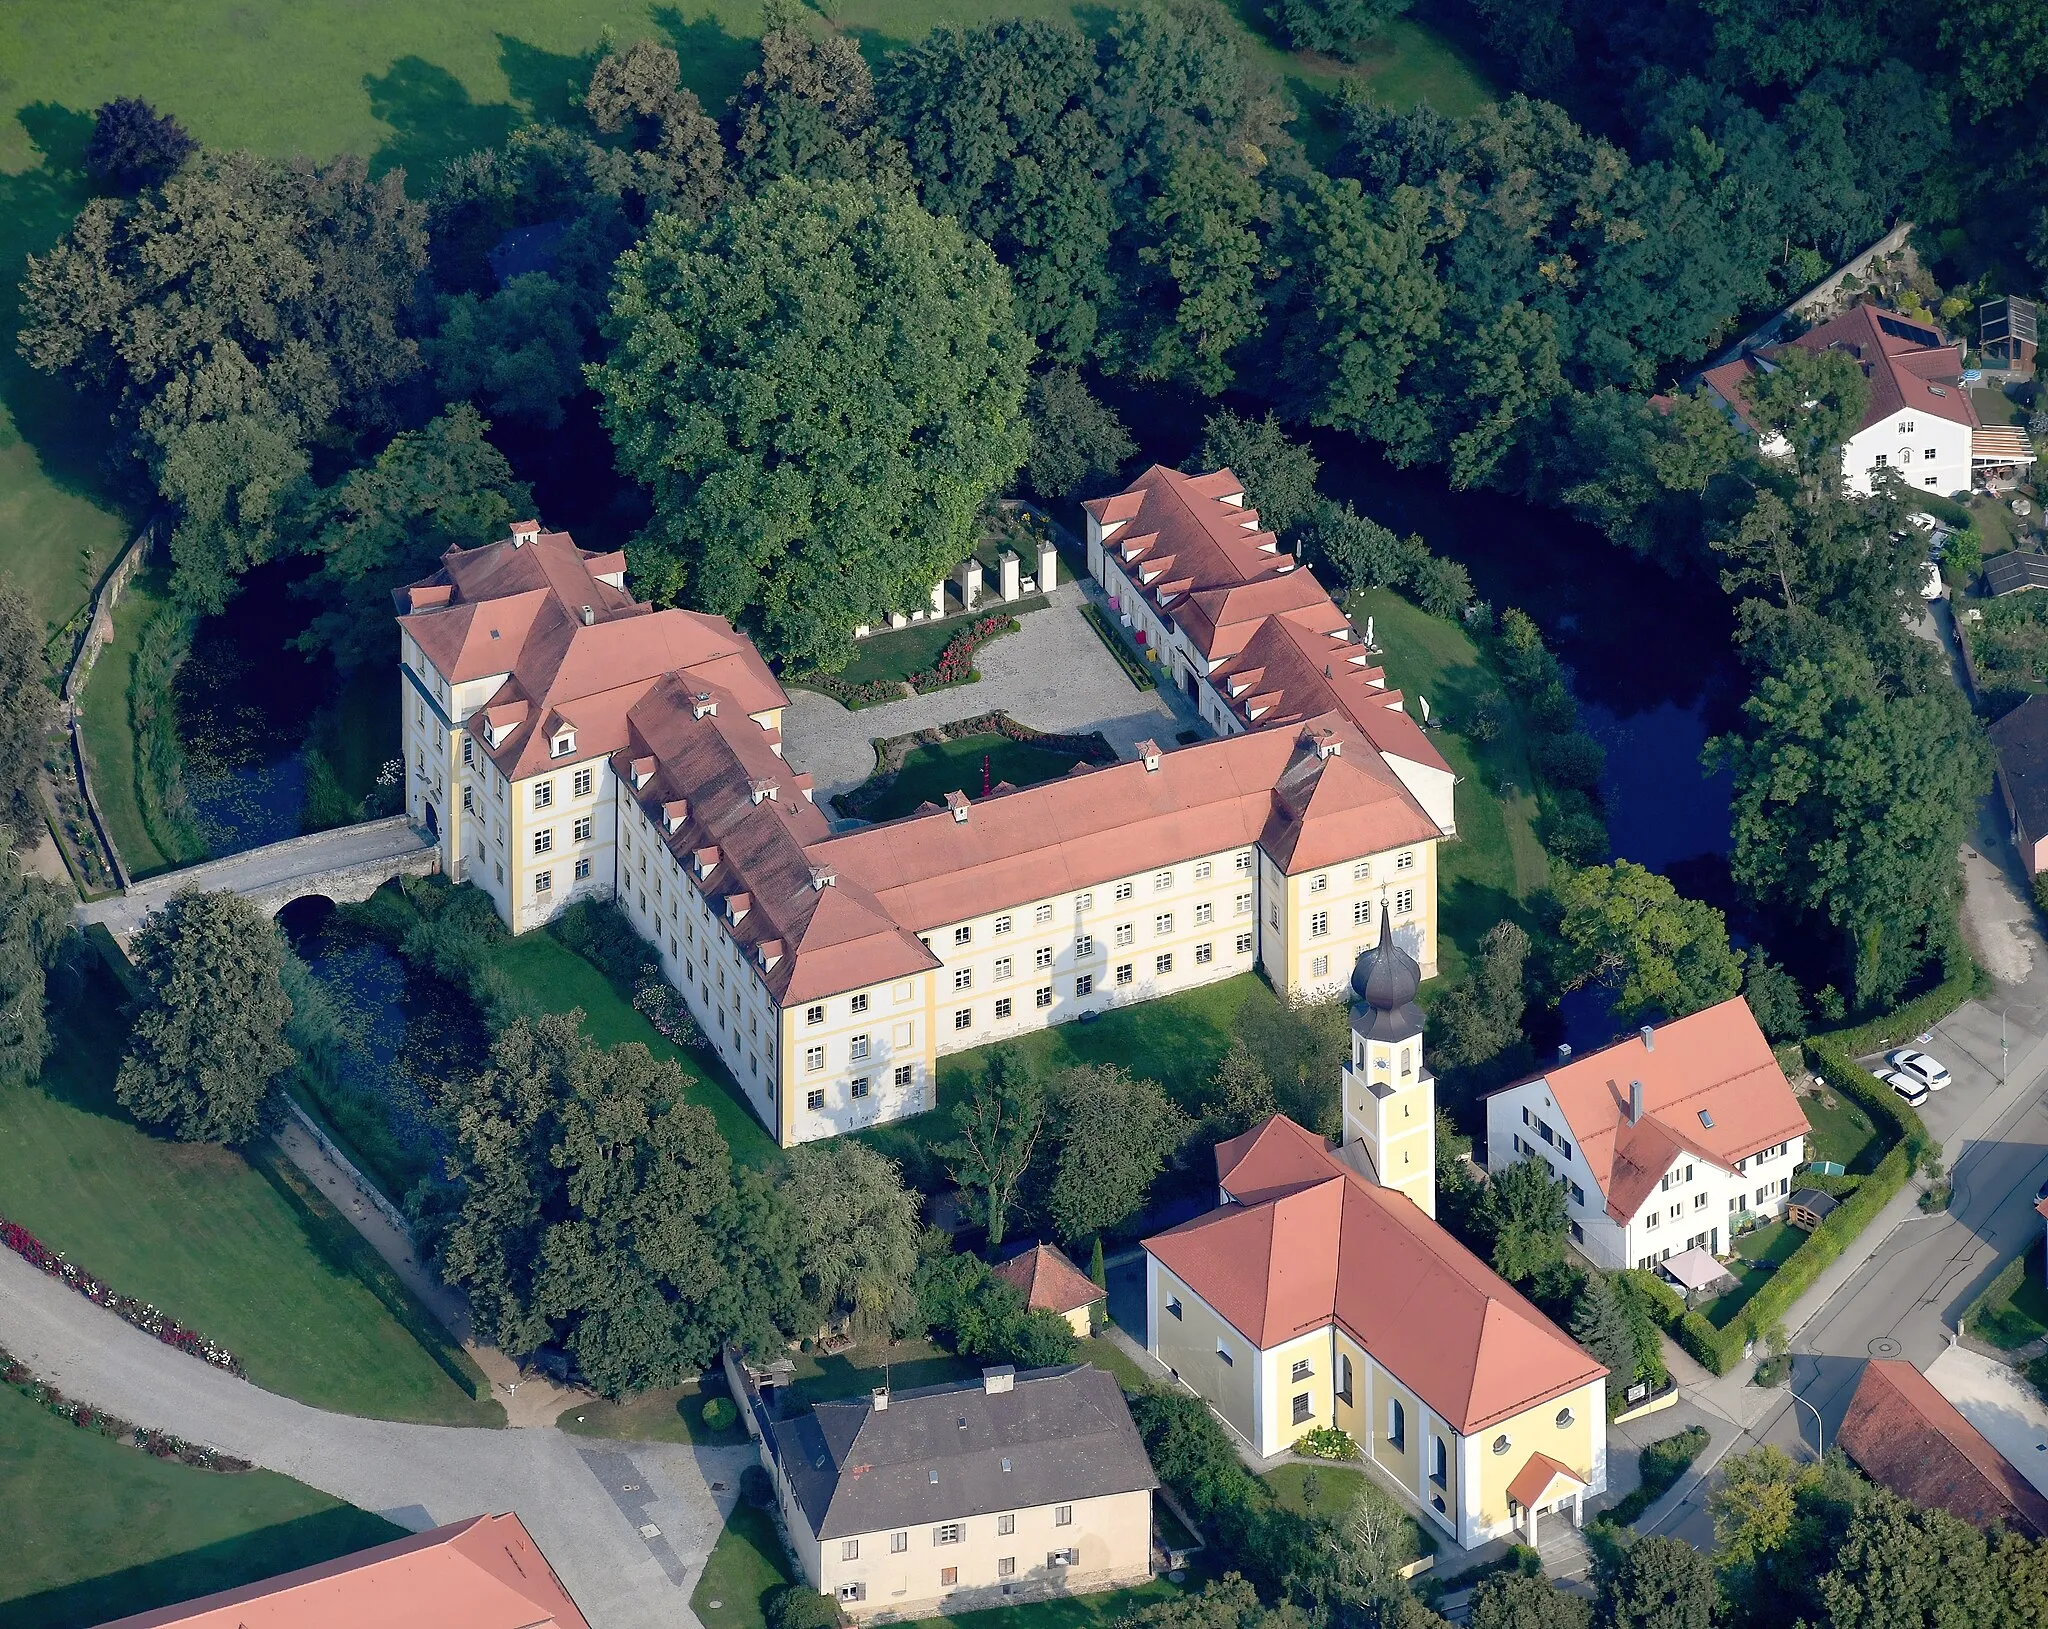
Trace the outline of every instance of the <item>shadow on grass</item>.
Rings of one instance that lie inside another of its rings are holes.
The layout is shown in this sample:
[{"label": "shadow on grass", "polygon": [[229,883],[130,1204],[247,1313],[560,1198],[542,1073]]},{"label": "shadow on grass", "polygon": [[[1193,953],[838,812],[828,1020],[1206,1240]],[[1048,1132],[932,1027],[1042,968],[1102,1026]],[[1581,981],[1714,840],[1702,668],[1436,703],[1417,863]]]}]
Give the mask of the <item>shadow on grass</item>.
[{"label": "shadow on grass", "polygon": [[0,1617],[13,1629],[75,1629],[243,1585],[404,1537],[405,1530],[371,1513],[343,1505],[188,1551],[0,1604]]},{"label": "shadow on grass", "polygon": [[707,114],[719,118],[728,99],[737,92],[745,76],[759,65],[759,42],[756,38],[735,36],[726,32],[714,14],[688,20],[676,5],[656,5],[649,13],[657,29],[678,54],[682,83],[698,96]]},{"label": "shadow on grass", "polygon": [[573,127],[581,124],[580,109],[576,100],[588,80],[593,62],[592,56],[551,52],[508,35],[498,34],[500,63],[514,98],[532,119]]},{"label": "shadow on grass", "polygon": [[372,175],[381,175],[396,167],[406,171],[410,192],[420,197],[432,183],[444,163],[469,151],[502,143],[522,117],[510,103],[476,103],[459,80],[446,69],[414,55],[398,58],[385,75],[364,75],[363,82],[374,115],[394,131],[370,161]]}]

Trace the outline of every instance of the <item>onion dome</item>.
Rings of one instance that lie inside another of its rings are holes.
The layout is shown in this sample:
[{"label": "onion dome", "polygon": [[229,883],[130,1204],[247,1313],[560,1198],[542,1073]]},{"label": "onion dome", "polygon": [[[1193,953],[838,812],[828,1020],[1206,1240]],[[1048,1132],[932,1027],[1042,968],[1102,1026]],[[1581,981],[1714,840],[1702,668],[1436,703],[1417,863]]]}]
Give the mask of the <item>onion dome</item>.
[{"label": "onion dome", "polygon": [[1422,1032],[1423,1018],[1415,999],[1421,980],[1419,962],[1396,943],[1391,926],[1391,913],[1384,900],[1378,942],[1360,954],[1351,979],[1353,1027],[1367,1038],[1392,1041],[1407,1039]]}]

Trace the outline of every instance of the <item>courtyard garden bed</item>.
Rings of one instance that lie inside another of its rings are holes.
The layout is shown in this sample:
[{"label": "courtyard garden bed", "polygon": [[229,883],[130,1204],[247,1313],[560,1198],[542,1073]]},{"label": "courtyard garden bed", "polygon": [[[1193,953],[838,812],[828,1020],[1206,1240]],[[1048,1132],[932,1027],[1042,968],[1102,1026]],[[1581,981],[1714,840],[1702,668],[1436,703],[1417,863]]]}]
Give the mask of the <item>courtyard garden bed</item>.
[{"label": "courtyard garden bed", "polygon": [[1012,613],[1043,608],[1047,601],[1022,601],[998,614],[978,617],[964,624],[958,620],[912,626],[875,635],[861,642],[846,668],[835,674],[817,672],[791,677],[791,683],[823,693],[853,710],[978,681],[980,676],[972,663],[979,649],[999,637],[1019,631],[1020,625]]},{"label": "courtyard garden bed", "polygon": [[1083,735],[1040,732],[999,711],[877,742],[877,771],[863,784],[831,800],[843,818],[880,822],[910,813],[926,802],[942,803],[948,791],[960,791],[976,799],[1006,781],[1017,788],[1060,777],[1080,763],[1101,764],[1115,762],[1116,752],[1098,731]]}]

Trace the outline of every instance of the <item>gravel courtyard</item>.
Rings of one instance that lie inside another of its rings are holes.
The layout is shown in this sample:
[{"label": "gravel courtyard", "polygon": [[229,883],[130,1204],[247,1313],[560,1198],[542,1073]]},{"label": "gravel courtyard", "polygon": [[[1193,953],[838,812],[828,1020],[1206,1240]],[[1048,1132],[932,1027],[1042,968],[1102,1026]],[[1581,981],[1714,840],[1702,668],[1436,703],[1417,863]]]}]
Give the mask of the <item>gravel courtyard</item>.
[{"label": "gravel courtyard", "polygon": [[876,767],[873,742],[999,710],[1036,729],[1064,732],[1101,731],[1122,757],[1131,757],[1137,743],[1149,737],[1168,747],[1182,722],[1156,688],[1137,689],[1080,613],[1086,588],[1070,581],[1054,591],[1050,607],[1020,617],[1020,631],[985,646],[977,658],[981,682],[853,711],[816,692],[792,688],[783,724],[785,760],[814,777],[817,803],[830,814],[828,799],[864,782]]}]

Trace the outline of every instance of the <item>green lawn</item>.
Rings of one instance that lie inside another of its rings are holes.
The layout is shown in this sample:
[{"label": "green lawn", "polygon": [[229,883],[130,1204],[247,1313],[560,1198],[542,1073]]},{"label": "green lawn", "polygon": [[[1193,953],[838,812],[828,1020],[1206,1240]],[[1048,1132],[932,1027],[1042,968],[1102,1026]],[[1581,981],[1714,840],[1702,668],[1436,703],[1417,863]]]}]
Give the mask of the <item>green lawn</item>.
[{"label": "green lawn", "polygon": [[161,1461],[61,1421],[10,1387],[0,1392],[0,1525],[8,1535],[6,1566],[0,1568],[0,1619],[12,1629],[75,1629],[240,1585],[405,1536],[402,1528],[267,1470],[225,1475]]},{"label": "green lawn", "polygon": [[323,1408],[385,1418],[476,1425],[503,1423],[502,1409],[466,1396],[367,1286],[351,1247],[369,1248],[316,1193],[296,1203],[239,1154],[216,1147],[167,1143],[143,1133],[111,1100],[111,1083],[125,1038],[118,1023],[59,1019],[56,1051],[39,1085],[0,1087],[0,1210],[124,1293],[142,1297],[238,1354],[257,1385]]},{"label": "green lawn", "polygon": [[1807,1233],[1787,1223],[1775,1220],[1756,1228],[1732,1242],[1735,1257],[1726,1264],[1737,1280],[1733,1287],[1698,1308],[1716,1329],[1727,1327],[1781,1265],[1808,1239]]},{"label": "green lawn", "polygon": [[[164,605],[162,572],[153,568],[128,584],[114,615],[114,639],[100,652],[82,698],[82,732],[95,795],[110,834],[131,877],[143,877],[206,857],[202,849],[180,846],[177,834],[153,831],[145,822],[137,789],[138,763],[136,734],[130,703],[130,682],[141,628]],[[5,571],[6,545],[0,542],[0,571]]]},{"label": "green lawn", "polygon": [[[1358,1496],[1369,1474],[1361,1467],[1339,1463],[1311,1465],[1292,1460],[1264,1474],[1261,1478],[1282,1505],[1303,1515],[1314,1511],[1333,1516],[1343,1513]],[[1437,1552],[1436,1538],[1414,1518],[1403,1513],[1404,1547],[1400,1560],[1409,1562]],[[1316,1479],[1317,1491],[1313,1505],[1307,1497],[1308,1479],[1311,1475]]]},{"label": "green lawn", "polygon": [[[1085,1339],[1081,1343],[1081,1359],[1107,1371],[1116,1377],[1121,1388],[1128,1393],[1143,1390],[1153,1383],[1143,1370],[1112,1340],[1104,1336]],[[1143,1336],[1140,1330],[1136,1335],[1142,1345]]]},{"label": "green lawn", "polygon": [[1534,831],[1538,810],[1528,744],[1513,710],[1505,708],[1502,732],[1491,742],[1479,742],[1457,732],[1482,695],[1506,695],[1506,685],[1461,626],[1425,613],[1389,590],[1363,590],[1352,595],[1347,610],[1360,629],[1372,617],[1389,682],[1417,709],[1417,696],[1428,699],[1433,716],[1447,722],[1430,736],[1460,780],[1454,794],[1458,837],[1440,847],[1438,888],[1439,972],[1448,982],[1460,976],[1483,934],[1504,916],[1521,917],[1523,901],[1548,881],[1548,861]]},{"label": "green lawn", "polygon": [[793,1405],[799,1408],[845,1397],[862,1396],[886,1384],[899,1391],[979,1377],[981,1364],[955,1355],[924,1339],[905,1339],[887,1345],[856,1346],[831,1356],[808,1352],[791,1354],[796,1368],[787,1393]]},{"label": "green lawn", "polygon": [[690,1443],[701,1446],[733,1446],[746,1442],[748,1433],[735,1412],[734,1423],[724,1430],[713,1431],[703,1421],[701,1411],[709,1396],[731,1401],[723,1383],[708,1393],[695,1381],[684,1386],[649,1390],[614,1404],[601,1399],[571,1406],[557,1418],[557,1427],[570,1434],[618,1440]]},{"label": "green lawn", "polygon": [[1019,788],[1065,775],[1083,759],[1079,753],[1035,747],[996,733],[987,733],[912,748],[887,791],[865,806],[855,803],[861,789],[848,794],[848,803],[860,809],[860,818],[878,822],[909,814],[925,803],[942,804],[948,792],[959,791],[975,799],[983,795],[985,759],[987,783],[991,787],[1006,781]]},{"label": "green lawn", "polygon": [[707,1054],[686,1050],[667,1040],[615,989],[603,971],[543,931],[506,939],[493,948],[493,958],[516,986],[548,1011],[584,1010],[584,1032],[604,1047],[639,1041],[658,1056],[673,1058],[696,1088],[696,1099],[710,1108],[737,1164],[761,1170],[779,1163],[782,1153],[720,1068]]},{"label": "green lawn", "polygon": [[2011,1293],[1972,1310],[1969,1320],[1970,1332],[2004,1350],[2014,1350],[2048,1334],[2048,1287],[2044,1287],[2043,1243],[2038,1237],[2030,1244],[2024,1256],[2024,1272]]},{"label": "green lawn", "polygon": [[1841,1093],[1823,1089],[1799,1098],[1799,1103],[1813,1129],[1805,1151],[1808,1161],[1832,1160],[1839,1163],[1851,1174],[1867,1174],[1886,1151],[1885,1140],[1860,1104]]},{"label": "green lawn", "polygon": [[907,680],[911,674],[929,669],[964,623],[949,622],[913,625],[904,629],[877,635],[857,643],[853,659],[835,676],[846,684],[862,684],[882,680]]},{"label": "green lawn", "polygon": [[[1248,1003],[1273,1004],[1272,991],[1257,974],[1247,973],[1181,993],[1108,1011],[1095,1021],[1065,1023],[1005,1042],[1045,1073],[1079,1064],[1118,1063],[1159,1081],[1182,1107],[1193,1111],[1228,1046],[1237,1017]],[[988,1048],[978,1048],[939,1059],[937,1110],[856,1133],[862,1140],[900,1162],[912,1181],[925,1171],[930,1144],[949,1136],[951,1106],[967,1096],[985,1068]]]}]

